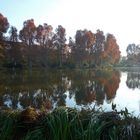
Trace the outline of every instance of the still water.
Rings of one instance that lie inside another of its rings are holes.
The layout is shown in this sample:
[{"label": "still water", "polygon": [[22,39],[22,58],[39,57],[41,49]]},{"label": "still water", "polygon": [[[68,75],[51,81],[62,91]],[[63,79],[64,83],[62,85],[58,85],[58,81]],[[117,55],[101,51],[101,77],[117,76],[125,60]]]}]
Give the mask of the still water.
[{"label": "still water", "polygon": [[36,107],[34,108],[40,109],[51,110],[58,106],[65,106],[79,108],[77,109],[84,108],[101,107],[105,110],[110,110],[112,103],[116,104],[118,110],[123,109],[126,107],[129,111],[134,113],[135,115],[139,115],[140,107],[140,72],[123,72],[115,70],[113,71],[104,71],[82,70],[35,70],[31,72],[27,71],[0,71],[0,109],[23,109],[29,106]]}]

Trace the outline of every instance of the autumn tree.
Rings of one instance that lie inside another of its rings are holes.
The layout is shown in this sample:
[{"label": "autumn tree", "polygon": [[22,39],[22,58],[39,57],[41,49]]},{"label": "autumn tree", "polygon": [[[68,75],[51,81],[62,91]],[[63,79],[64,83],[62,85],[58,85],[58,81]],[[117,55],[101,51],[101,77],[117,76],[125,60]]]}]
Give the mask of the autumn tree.
[{"label": "autumn tree", "polygon": [[33,19],[29,19],[31,20],[24,21],[22,30],[20,30],[19,35],[19,39],[24,43],[30,47],[34,44],[35,36],[36,27],[34,23],[34,20]]},{"label": "autumn tree", "polygon": [[30,70],[32,66],[31,56],[32,52],[31,53],[31,48],[34,44],[35,37],[36,33],[36,27],[34,23],[34,21],[35,20],[32,19],[28,20],[23,23],[23,27],[21,31],[20,29],[19,36],[19,38],[23,43],[24,44],[28,47],[27,51],[28,49],[28,63]]},{"label": "autumn tree", "polygon": [[52,26],[47,24],[48,23],[44,23],[44,25],[39,25],[36,29],[36,41],[39,43],[41,52],[40,54],[41,64],[46,67],[47,66],[48,56],[49,55],[48,50],[52,45],[52,38],[54,34],[53,32],[53,28]]},{"label": "autumn tree", "polygon": [[44,39],[43,35],[44,27],[42,25],[38,25],[38,27],[36,29],[36,41],[40,44],[38,45],[43,46],[44,42],[45,42]]},{"label": "autumn tree", "polygon": [[95,34],[90,31],[86,31],[85,34],[85,42],[86,48],[92,50],[94,43],[95,45],[96,39]]},{"label": "autumn tree", "polygon": [[120,58],[120,52],[119,47],[117,43],[116,38],[115,39],[114,35],[110,34],[107,34],[106,41],[105,42],[104,51],[102,53],[102,57],[104,61],[104,62],[112,64],[118,63]]},{"label": "autumn tree", "polygon": [[75,51],[77,60],[81,62],[80,63],[84,62],[85,61],[89,61],[89,64],[91,59],[90,56],[93,49],[93,45],[95,44],[95,40],[96,40],[95,36],[91,31],[84,29],[86,30],[77,30],[75,37],[76,46]]},{"label": "autumn tree", "polygon": [[9,23],[6,17],[4,17],[0,12],[0,40],[4,39],[3,38],[3,34],[6,33],[9,27]]},{"label": "autumn tree", "polygon": [[44,25],[39,25],[36,29],[36,39],[39,44],[43,47],[45,48],[46,47],[49,45],[49,40],[50,42],[53,36],[54,35],[52,31],[53,29],[53,27],[52,26],[45,23]]}]

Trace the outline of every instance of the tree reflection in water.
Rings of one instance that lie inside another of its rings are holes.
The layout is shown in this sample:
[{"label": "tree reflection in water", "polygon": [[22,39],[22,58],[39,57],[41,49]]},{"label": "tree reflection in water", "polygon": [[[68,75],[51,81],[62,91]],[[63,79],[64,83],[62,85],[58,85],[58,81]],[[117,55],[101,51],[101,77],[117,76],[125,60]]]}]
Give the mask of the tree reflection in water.
[{"label": "tree reflection in water", "polygon": [[140,89],[140,73],[135,73],[129,72],[127,75],[127,79],[126,84],[128,88],[133,89],[137,88]]},{"label": "tree reflection in water", "polygon": [[120,81],[120,73],[117,71],[104,71],[74,70],[69,71],[67,70],[63,71],[62,69],[57,71],[33,71],[31,76],[27,71],[21,71],[16,73],[12,73],[6,72],[1,73],[0,82],[0,107],[2,108],[23,109],[29,106],[34,107],[38,109],[44,108],[50,110],[58,106],[67,106],[66,97],[69,101],[74,97],[75,104],[80,106],[83,105],[90,105],[95,102],[98,105],[103,104],[104,100],[108,103],[115,97],[117,89],[118,89]]}]

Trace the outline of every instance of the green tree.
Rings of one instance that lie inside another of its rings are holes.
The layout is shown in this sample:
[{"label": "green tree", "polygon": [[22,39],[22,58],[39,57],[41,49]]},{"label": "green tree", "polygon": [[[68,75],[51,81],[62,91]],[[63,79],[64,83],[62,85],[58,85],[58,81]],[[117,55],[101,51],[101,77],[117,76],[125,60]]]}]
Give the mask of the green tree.
[{"label": "green tree", "polygon": [[134,44],[130,44],[128,45],[126,50],[127,54],[127,60],[128,64],[131,64],[129,65],[133,64],[137,64],[139,62],[140,58],[140,46],[133,43]]},{"label": "green tree", "polygon": [[66,31],[64,27],[60,25],[58,25],[58,27],[56,29],[56,33],[53,38],[53,42],[54,46],[56,46],[58,50],[59,56],[59,66],[61,69],[62,65],[62,61],[64,49],[66,44],[65,45],[66,41]]},{"label": "green tree", "polygon": [[10,35],[10,41],[15,42],[19,41],[18,40],[17,28],[13,26],[11,26],[10,29],[9,33]]},{"label": "green tree", "polygon": [[101,60],[102,57],[102,53],[104,50],[105,37],[103,31],[101,31],[98,29],[95,35],[96,39],[96,40],[95,44],[93,48],[94,57],[94,61],[96,65],[100,65],[101,63],[102,58]]}]

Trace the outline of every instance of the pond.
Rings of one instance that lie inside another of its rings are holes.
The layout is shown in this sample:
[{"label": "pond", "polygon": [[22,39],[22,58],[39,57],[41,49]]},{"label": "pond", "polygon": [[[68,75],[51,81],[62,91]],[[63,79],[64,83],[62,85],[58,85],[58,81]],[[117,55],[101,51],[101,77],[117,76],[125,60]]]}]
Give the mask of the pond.
[{"label": "pond", "polygon": [[63,106],[74,107],[79,109],[84,108],[101,107],[105,110],[110,110],[112,103],[116,104],[117,110],[124,109],[126,106],[129,111],[134,113],[135,115],[139,115],[140,107],[140,72],[124,72],[116,70],[110,71],[105,71],[83,70],[39,70],[37,69],[30,72],[26,70],[24,71],[14,71],[6,70],[0,72],[0,109],[23,109],[29,106],[35,107],[36,109],[40,109],[51,110],[58,106]]}]

